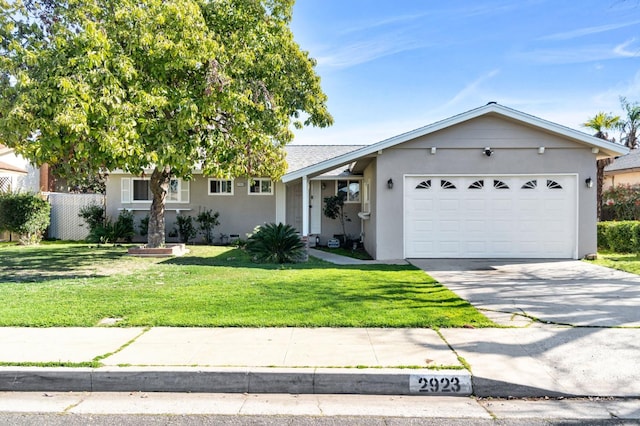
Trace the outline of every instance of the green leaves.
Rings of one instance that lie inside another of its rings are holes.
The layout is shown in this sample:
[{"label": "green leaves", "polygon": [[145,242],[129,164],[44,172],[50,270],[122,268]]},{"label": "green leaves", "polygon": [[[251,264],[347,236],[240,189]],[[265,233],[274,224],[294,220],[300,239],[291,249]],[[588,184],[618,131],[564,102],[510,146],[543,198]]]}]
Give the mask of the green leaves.
[{"label": "green leaves", "polygon": [[332,123],[313,62],[297,45],[289,28],[293,0],[92,0],[48,0],[28,4],[0,2],[0,75],[7,76],[4,84],[0,84],[0,139],[36,163],[65,163],[68,173],[74,173],[74,164],[83,161],[82,172],[104,168],[135,170],[151,167],[156,163],[171,165],[176,174],[189,174],[191,165],[203,160],[209,172],[230,176],[250,175],[277,178],[286,170],[281,146],[293,138],[288,126],[304,111],[309,115],[306,124],[324,126]]},{"label": "green leaves", "polygon": [[289,225],[270,223],[261,226],[257,228],[253,235],[248,239],[246,248],[251,255],[259,262],[275,263],[294,263],[303,260],[305,252],[305,246],[295,229]]}]

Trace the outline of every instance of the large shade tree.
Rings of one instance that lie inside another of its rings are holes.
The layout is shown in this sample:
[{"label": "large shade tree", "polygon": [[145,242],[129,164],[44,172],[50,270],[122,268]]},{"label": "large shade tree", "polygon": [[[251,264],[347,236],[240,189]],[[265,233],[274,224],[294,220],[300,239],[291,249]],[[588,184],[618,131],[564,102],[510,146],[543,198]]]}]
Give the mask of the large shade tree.
[{"label": "large shade tree", "polygon": [[150,186],[153,196],[150,212],[148,244],[151,248],[164,244],[164,205],[171,177],[189,178],[196,163],[208,175],[228,178],[237,176],[278,178],[286,169],[283,146],[294,138],[290,126],[326,126],[332,123],[312,60],[295,42],[290,28],[293,0],[0,0],[0,140],[37,164],[50,163],[64,175],[92,175],[101,170],[123,169],[139,176],[150,169]]},{"label": "large shade tree", "polygon": [[[606,140],[615,141],[615,139],[609,137],[608,131],[610,130],[619,128],[620,117],[609,113],[599,112],[593,117],[588,119],[582,126],[589,128],[595,131],[594,137]],[[602,214],[602,190],[604,182],[604,170],[606,166],[610,164],[612,160],[608,158],[596,160],[597,172],[596,186],[597,200],[597,218],[600,219]]]}]

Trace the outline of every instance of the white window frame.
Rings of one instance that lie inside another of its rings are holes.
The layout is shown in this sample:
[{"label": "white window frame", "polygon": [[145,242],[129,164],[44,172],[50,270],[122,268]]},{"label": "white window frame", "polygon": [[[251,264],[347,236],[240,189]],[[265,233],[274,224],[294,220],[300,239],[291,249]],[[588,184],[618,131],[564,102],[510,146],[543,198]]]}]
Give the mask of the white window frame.
[{"label": "white window frame", "polygon": [[358,196],[358,200],[349,200],[349,193],[347,193],[347,197],[345,200],[345,204],[357,204],[362,202],[362,179],[339,179],[335,181],[335,194],[338,195],[339,186],[339,182],[343,181],[347,182],[347,189],[353,183],[358,183],[359,187]]},{"label": "white window frame", "polygon": [[[274,191],[274,183],[271,179],[267,178],[255,178],[249,180],[248,189],[248,195],[273,195]],[[270,182],[269,183],[269,187],[270,191],[268,192],[262,192],[262,182],[266,181]],[[252,192],[251,189],[256,184],[258,184],[259,192]]]},{"label": "white window frame", "polygon": [[[150,178],[144,178],[135,177],[131,178],[123,178],[121,184],[121,199],[122,203],[152,203],[152,199],[143,200],[141,199],[134,199],[134,182],[139,181],[145,181],[150,182]],[[166,203],[178,204],[179,203],[184,204],[189,203],[189,195],[190,186],[188,181],[185,181],[179,178],[171,178],[171,182],[176,182],[175,186],[175,190],[173,193],[177,194],[177,199],[171,199],[171,188],[172,184],[170,182],[170,191],[167,195]]]},{"label": "white window frame", "polygon": [[[208,178],[208,184],[207,188],[208,192],[208,195],[213,196],[234,196],[234,179],[222,179]],[[230,188],[230,192],[211,192],[211,186],[212,182],[218,182],[220,185],[220,189],[222,189],[225,183]]]}]

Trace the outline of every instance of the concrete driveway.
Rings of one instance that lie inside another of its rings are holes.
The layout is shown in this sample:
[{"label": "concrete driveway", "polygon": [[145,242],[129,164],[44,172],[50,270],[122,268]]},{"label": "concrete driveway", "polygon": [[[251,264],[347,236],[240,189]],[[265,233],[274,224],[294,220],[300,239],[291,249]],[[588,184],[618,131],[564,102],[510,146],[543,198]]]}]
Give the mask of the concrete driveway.
[{"label": "concrete driveway", "polygon": [[531,325],[531,318],[535,318],[544,323],[563,325],[600,327],[640,327],[640,276],[598,266],[581,261],[478,259],[410,259],[411,263],[427,272],[431,276],[479,309],[492,320],[502,325],[521,326]]}]

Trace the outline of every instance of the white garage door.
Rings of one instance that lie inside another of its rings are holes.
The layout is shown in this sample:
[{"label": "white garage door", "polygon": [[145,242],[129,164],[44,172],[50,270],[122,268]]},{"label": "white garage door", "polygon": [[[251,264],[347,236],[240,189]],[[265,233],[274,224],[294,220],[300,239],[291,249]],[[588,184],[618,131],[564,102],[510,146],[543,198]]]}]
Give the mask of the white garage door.
[{"label": "white garage door", "polygon": [[577,188],[575,175],[533,175],[519,176],[405,176],[404,192],[405,257],[410,258],[574,258],[576,249]]}]

